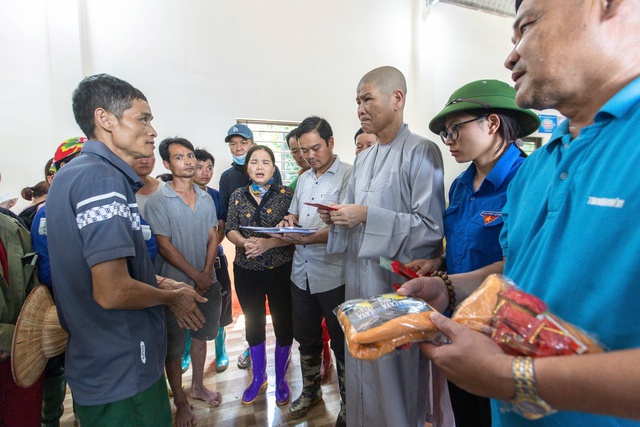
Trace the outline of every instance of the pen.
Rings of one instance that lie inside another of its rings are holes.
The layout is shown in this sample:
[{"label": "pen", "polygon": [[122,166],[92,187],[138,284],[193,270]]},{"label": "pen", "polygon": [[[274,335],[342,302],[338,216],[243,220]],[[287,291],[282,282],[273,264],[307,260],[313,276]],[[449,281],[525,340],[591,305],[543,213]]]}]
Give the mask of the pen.
[{"label": "pen", "polygon": [[298,224],[293,222],[292,220],[288,219],[287,218],[287,222],[290,224],[289,227],[294,227],[301,228],[303,227]]}]

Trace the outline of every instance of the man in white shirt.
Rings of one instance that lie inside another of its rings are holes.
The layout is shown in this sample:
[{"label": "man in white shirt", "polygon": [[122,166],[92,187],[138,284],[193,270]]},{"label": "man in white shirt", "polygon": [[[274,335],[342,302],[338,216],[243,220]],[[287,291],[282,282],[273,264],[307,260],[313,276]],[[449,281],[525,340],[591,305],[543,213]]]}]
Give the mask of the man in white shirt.
[{"label": "man in white shirt", "polygon": [[326,247],[329,229],[317,214],[317,209],[304,203],[337,203],[344,197],[351,172],[351,165],[341,162],[337,155],[333,154],[334,139],[331,127],[325,119],[313,116],[305,119],[297,129],[296,136],[303,157],[311,168],[300,175],[288,215],[281,225],[297,224],[306,228],[318,228],[315,233],[307,235],[294,233],[284,234],[281,239],[296,244],[291,277],[291,286],[294,324],[294,337],[300,344],[300,354],[303,383],[302,393],[292,404],[289,411],[292,418],[299,418],[305,415],[311,406],[322,399],[321,380],[321,370],[323,345],[321,324],[324,316],[331,339],[331,346],[337,361],[339,386],[342,402],[336,426],[346,426],[344,371],[344,334],[332,309],[344,302],[345,288],[345,263],[342,254],[327,254]]}]

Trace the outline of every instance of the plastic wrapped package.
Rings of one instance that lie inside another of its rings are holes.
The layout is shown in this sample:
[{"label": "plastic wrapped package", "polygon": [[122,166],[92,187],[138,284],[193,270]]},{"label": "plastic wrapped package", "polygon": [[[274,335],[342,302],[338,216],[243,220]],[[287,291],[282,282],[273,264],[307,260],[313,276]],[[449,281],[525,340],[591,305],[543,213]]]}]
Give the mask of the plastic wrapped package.
[{"label": "plastic wrapped package", "polygon": [[[603,352],[604,348],[592,337],[580,329],[550,313],[544,301],[519,289],[511,280],[501,275],[490,275],[481,286],[458,306],[452,316],[454,321],[491,337],[505,353],[517,356],[539,357]],[[449,343],[449,339],[434,326],[430,318],[433,308],[420,299],[392,294],[385,294],[376,297],[346,301],[334,310],[345,333],[348,349],[353,357],[365,360],[377,359],[410,342],[427,341],[438,345]],[[546,415],[526,410],[510,402],[502,401],[501,410],[516,412],[530,420]]]},{"label": "plastic wrapped package", "polygon": [[[517,356],[542,357],[549,356],[576,355],[588,353],[597,353],[605,350],[593,338],[575,326],[550,313],[546,304],[540,299],[519,289],[512,281],[502,275],[490,275],[479,288],[459,305],[452,317],[454,321],[490,336],[502,349],[505,353]],[[512,411],[532,421],[555,412],[533,405],[515,404],[509,401],[500,401],[501,411]]]},{"label": "plastic wrapped package", "polygon": [[353,357],[364,360],[372,360],[377,359],[393,351],[398,347],[411,342],[424,341],[440,344],[449,342],[446,336],[439,332],[431,321],[430,314],[435,310],[422,300],[416,298],[400,296],[396,294],[384,294],[367,299],[355,299],[344,302],[334,310],[344,331],[349,352]]},{"label": "plastic wrapped package", "polygon": [[[512,281],[501,275],[490,275],[481,286],[458,306],[452,317],[454,321],[490,336],[506,353],[513,355],[538,357],[603,352],[603,348],[594,339],[578,328],[553,315],[542,300],[517,288]],[[428,341],[437,344],[448,343],[448,339],[436,329],[430,318],[433,308],[420,299],[392,294],[385,294],[367,299],[355,299],[344,302],[334,310],[345,333],[349,351],[356,358],[370,360],[378,358],[409,342]]]},{"label": "plastic wrapped package", "polygon": [[538,357],[603,352],[603,348],[594,339],[578,328],[550,313],[546,304],[536,296],[523,292],[509,279],[500,275],[490,275],[481,286],[458,306],[452,317],[454,321],[488,335],[507,353],[512,355]]}]

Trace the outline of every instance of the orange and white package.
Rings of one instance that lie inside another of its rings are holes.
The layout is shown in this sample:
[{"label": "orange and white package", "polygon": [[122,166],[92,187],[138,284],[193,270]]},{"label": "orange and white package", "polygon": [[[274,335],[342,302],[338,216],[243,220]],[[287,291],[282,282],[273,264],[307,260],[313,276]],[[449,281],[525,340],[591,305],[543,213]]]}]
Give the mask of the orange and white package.
[{"label": "orange and white package", "polygon": [[381,357],[410,342],[427,341],[440,344],[448,341],[444,335],[438,331],[431,321],[430,316],[434,309],[420,299],[392,294],[385,294],[367,299],[356,299],[347,301],[339,306],[334,310],[345,333],[348,349],[353,357],[365,360],[372,360]]}]

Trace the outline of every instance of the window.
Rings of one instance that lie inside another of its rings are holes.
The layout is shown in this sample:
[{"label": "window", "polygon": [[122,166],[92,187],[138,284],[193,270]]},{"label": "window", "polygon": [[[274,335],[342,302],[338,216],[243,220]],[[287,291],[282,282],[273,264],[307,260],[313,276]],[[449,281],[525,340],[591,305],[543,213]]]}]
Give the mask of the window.
[{"label": "window", "polygon": [[528,136],[530,137],[526,137],[522,138],[524,144],[522,148],[523,151],[528,155],[529,155],[538,148],[540,148],[542,143],[542,138],[540,137],[536,137]]},{"label": "window", "polygon": [[265,145],[272,149],[276,159],[276,164],[280,170],[284,185],[289,185],[298,175],[299,167],[291,155],[285,140],[286,135],[300,124],[300,122],[271,120],[241,119],[237,119],[237,122],[247,125],[252,131],[254,135],[254,142],[259,145]]}]

